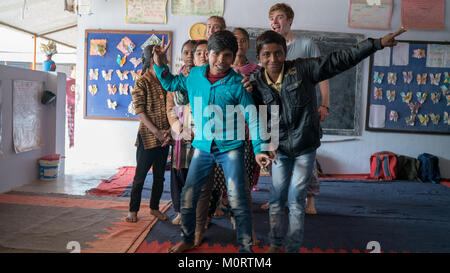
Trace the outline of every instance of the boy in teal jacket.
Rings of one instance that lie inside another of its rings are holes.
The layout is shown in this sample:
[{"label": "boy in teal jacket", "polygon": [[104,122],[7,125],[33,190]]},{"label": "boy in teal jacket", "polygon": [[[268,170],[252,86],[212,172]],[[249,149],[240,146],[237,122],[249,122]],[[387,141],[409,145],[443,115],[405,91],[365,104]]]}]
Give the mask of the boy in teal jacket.
[{"label": "boy in teal jacket", "polygon": [[262,152],[265,137],[258,138],[258,131],[257,112],[251,93],[246,92],[241,82],[243,78],[231,68],[238,48],[235,36],[230,31],[220,31],[213,34],[208,41],[208,49],[209,65],[191,68],[190,73],[186,78],[182,74],[175,76],[170,73],[168,66],[164,64],[164,55],[170,45],[170,41],[166,46],[154,48],[154,66],[155,72],[164,89],[170,91],[187,90],[192,109],[196,131],[192,145],[196,148],[191,163],[181,197],[182,231],[182,241],[167,251],[173,253],[183,252],[193,247],[194,241],[196,205],[200,194],[200,189],[206,181],[215,162],[219,162],[224,170],[230,202],[236,220],[237,232],[237,240],[241,247],[239,252],[251,252],[252,239],[250,210],[245,192],[244,148],[243,143],[245,137],[244,125],[242,115],[249,126],[257,162],[262,167],[266,167],[270,161],[269,156]]}]

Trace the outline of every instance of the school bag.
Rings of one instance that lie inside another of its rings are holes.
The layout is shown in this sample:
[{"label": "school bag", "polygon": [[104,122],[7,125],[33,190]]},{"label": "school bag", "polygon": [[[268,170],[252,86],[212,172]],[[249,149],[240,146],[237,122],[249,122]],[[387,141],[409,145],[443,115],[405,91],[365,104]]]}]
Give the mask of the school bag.
[{"label": "school bag", "polygon": [[400,180],[404,180],[413,181],[418,179],[418,174],[420,166],[420,161],[416,158],[411,157],[403,155],[397,155],[397,179]]},{"label": "school bag", "polygon": [[397,157],[394,153],[387,151],[383,151],[372,154],[370,160],[370,178],[381,180],[395,180],[397,176]]},{"label": "school bag", "polygon": [[424,182],[439,183],[441,178],[440,174],[439,165],[439,158],[431,154],[425,153],[418,155],[418,159],[420,162],[419,177],[422,182]]}]

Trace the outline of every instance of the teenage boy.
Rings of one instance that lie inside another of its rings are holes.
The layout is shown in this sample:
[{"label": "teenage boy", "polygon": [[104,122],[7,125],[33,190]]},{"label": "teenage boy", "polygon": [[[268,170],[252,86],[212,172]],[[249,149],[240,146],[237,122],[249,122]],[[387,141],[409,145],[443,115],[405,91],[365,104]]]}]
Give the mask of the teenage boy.
[{"label": "teenage boy", "polygon": [[[216,162],[222,165],[225,175],[230,204],[236,220],[237,232],[237,240],[240,245],[239,252],[252,252],[252,232],[250,212],[245,188],[244,149],[243,145],[244,139],[238,136],[245,132],[243,124],[239,125],[239,120],[234,111],[229,111],[230,106],[242,106],[244,110],[250,109],[249,113],[245,115],[245,120],[249,126],[257,162],[263,167],[267,166],[270,162],[269,156],[261,151],[263,142],[257,137],[258,129],[256,109],[252,98],[252,94],[246,91],[242,85],[242,77],[231,68],[238,49],[238,45],[235,36],[229,31],[220,31],[215,33],[209,38],[207,47],[208,51],[209,64],[197,67],[193,67],[187,77],[181,75],[175,76],[170,73],[168,66],[163,63],[164,55],[170,45],[170,41],[166,46],[162,42],[162,47],[156,46],[154,50],[154,70],[163,87],[168,91],[187,90],[189,99],[191,103],[196,131],[194,140],[192,144],[196,149],[192,159],[185,185],[182,191],[181,203],[182,225],[182,241],[167,250],[171,253],[178,253],[192,248],[194,244],[194,236],[196,221],[196,207],[202,185],[206,182]],[[236,123],[240,130],[232,126]]]},{"label": "teenage boy", "polygon": [[269,152],[274,160],[272,167],[272,178],[273,182],[270,200],[269,218],[270,226],[270,247],[267,252],[272,253],[280,252],[283,239],[283,223],[282,219],[286,201],[289,207],[289,227],[288,225],[286,252],[298,253],[302,243],[305,209],[306,188],[312,173],[316,151],[320,144],[319,115],[317,109],[315,87],[317,83],[330,78],[354,66],[364,59],[382,48],[395,46],[398,42],[394,38],[407,30],[401,29],[393,34],[389,34],[380,39],[368,39],[351,48],[335,52],[323,57],[306,59],[299,58],[292,61],[285,61],[287,49],[284,37],[275,31],[266,31],[257,38],[256,43],[257,57],[263,68],[256,74],[255,81],[257,89],[253,92],[256,104],[267,104],[268,116],[269,118],[271,106],[278,106],[281,110],[279,122],[279,143],[277,151]]}]

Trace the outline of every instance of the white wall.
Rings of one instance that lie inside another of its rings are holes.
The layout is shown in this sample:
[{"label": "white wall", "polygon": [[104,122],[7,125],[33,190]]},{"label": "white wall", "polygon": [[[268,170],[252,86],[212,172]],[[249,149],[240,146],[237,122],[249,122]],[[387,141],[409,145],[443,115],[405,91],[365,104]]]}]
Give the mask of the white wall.
[{"label": "white wall", "polygon": [[[0,192],[4,192],[39,179],[39,175],[38,158],[47,155],[57,153],[63,155],[64,151],[65,94],[66,90],[66,75],[62,73],[45,72],[0,65],[0,73],[2,104],[1,110],[2,112],[1,119],[2,131],[1,146],[4,156],[0,160]],[[56,104],[42,105],[41,120],[41,137],[43,145],[41,148],[30,151],[19,153],[14,153],[13,136],[13,120],[12,116],[13,110],[13,101],[12,80],[22,80],[39,81],[44,83],[44,90],[49,90],[57,95]],[[64,161],[61,159],[60,172],[61,176],[64,172]]]},{"label": "white wall", "polygon": [[[92,9],[93,15],[79,18],[78,56],[77,61],[78,66],[77,75],[77,108],[75,126],[75,148],[77,157],[98,164],[135,165],[135,152],[134,143],[139,122],[127,121],[117,121],[89,120],[83,119],[84,81],[84,41],[85,29],[152,30],[169,30],[173,32],[173,60],[180,55],[181,45],[188,37],[189,26],[197,22],[205,22],[208,16],[172,16],[170,12],[171,0],[167,6],[167,25],[131,24],[125,24],[125,0],[98,0],[92,2]],[[325,172],[330,173],[369,173],[369,158],[372,153],[382,150],[390,150],[396,153],[416,157],[421,153],[426,152],[439,156],[442,176],[450,178],[450,137],[445,135],[406,134],[392,133],[379,133],[369,132],[362,129],[361,134],[355,141],[335,142],[328,141],[347,139],[346,137],[328,135],[324,137],[322,146],[318,149],[319,159]],[[388,32],[374,30],[352,29],[347,27],[349,0],[290,0],[285,2],[291,5],[296,13],[292,28],[308,30],[359,33],[375,38],[383,36]],[[229,26],[268,28],[268,11],[271,5],[279,1],[255,0],[225,0],[224,18]],[[446,0],[446,31],[409,31],[400,37],[405,40],[450,41],[450,3]],[[367,97],[368,67],[369,63],[366,59],[363,64],[363,85],[361,103],[361,112],[360,128],[365,128],[364,122]],[[393,32],[401,26],[401,0],[394,0],[394,6],[391,26]]]}]

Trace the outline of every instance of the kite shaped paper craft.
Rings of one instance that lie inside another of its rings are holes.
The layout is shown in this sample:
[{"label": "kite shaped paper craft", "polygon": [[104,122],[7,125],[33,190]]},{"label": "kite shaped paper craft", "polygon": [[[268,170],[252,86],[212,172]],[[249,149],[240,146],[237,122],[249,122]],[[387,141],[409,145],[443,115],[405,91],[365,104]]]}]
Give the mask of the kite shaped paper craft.
[{"label": "kite shaped paper craft", "polygon": [[125,36],[119,43],[116,48],[120,51],[126,56],[128,56],[132,53],[136,46],[135,45],[129,38]]},{"label": "kite shaped paper craft", "polygon": [[90,42],[89,55],[91,55],[96,56],[94,55],[100,56],[104,56],[106,52],[106,46],[107,40],[105,39],[91,39]]}]

